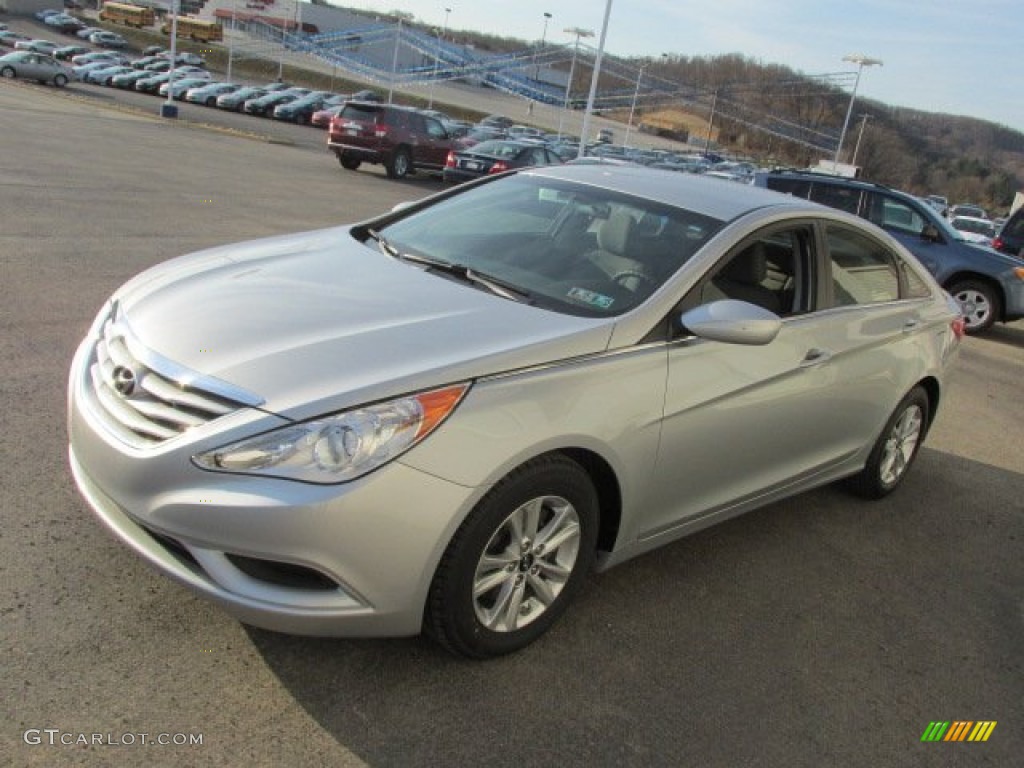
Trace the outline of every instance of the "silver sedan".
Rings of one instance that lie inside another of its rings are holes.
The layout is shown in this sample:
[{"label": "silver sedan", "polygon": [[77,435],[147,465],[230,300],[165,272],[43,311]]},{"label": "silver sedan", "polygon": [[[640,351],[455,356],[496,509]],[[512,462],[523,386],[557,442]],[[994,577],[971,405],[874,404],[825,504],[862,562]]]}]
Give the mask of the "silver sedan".
[{"label": "silver sedan", "polygon": [[958,307],[902,245],[865,220],[773,192],[642,167],[583,165],[526,170],[474,182],[358,224],[213,249],[158,265],[120,288],[98,314],[71,367],[69,405],[70,465],[80,491],[109,530],[150,564],[246,622],[287,632],[343,636],[411,635],[425,630],[453,652],[477,658],[509,653],[534,641],[558,619],[593,568],[604,569],[755,507],[837,480],[866,498],[879,498],[900,487],[932,423],[964,330]]},{"label": "silver sedan", "polygon": [[9,78],[20,78],[36,80],[45,83],[51,83],[58,87],[64,87],[73,77],[72,70],[50,56],[29,51],[17,51],[0,57],[0,77]]}]

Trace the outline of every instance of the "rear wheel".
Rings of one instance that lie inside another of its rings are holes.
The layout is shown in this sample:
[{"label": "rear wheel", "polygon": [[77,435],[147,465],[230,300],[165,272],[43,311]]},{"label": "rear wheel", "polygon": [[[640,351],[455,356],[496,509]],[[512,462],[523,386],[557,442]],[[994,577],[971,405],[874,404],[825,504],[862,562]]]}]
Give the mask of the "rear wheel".
[{"label": "rear wheel", "polygon": [[350,170],[357,170],[361,164],[359,160],[340,153],[338,155],[339,161],[343,168]]},{"label": "rear wheel", "polygon": [[916,457],[925,436],[929,419],[930,405],[927,394],[922,387],[916,386],[907,394],[894,411],[875,444],[864,468],[860,473],[847,479],[846,485],[856,493],[866,498],[878,499],[893,491],[906,475]]},{"label": "rear wheel", "polygon": [[474,658],[486,658],[514,652],[533,642],[552,626],[581,587],[594,561],[599,519],[597,494],[587,473],[574,461],[562,455],[548,455],[525,464],[498,483],[480,502],[451,539],[431,584],[424,622],[424,629],[450,651]]},{"label": "rear wheel", "polygon": [[410,157],[407,149],[400,148],[395,151],[390,160],[385,162],[385,166],[386,172],[389,178],[399,179],[407,177],[410,170]]},{"label": "rear wheel", "polygon": [[216,97],[210,96],[212,97],[207,98],[206,102],[206,106],[209,107],[215,107],[216,105]]},{"label": "rear wheel", "polygon": [[54,78],[53,82],[55,86],[59,88],[63,88],[67,84],[68,80],[66,76],[62,74],[57,74]]},{"label": "rear wheel", "polygon": [[1001,307],[1000,300],[994,289],[985,283],[974,280],[968,280],[951,285],[948,291],[959,304],[965,319],[965,331],[970,334],[982,333],[993,325],[1000,313]]}]

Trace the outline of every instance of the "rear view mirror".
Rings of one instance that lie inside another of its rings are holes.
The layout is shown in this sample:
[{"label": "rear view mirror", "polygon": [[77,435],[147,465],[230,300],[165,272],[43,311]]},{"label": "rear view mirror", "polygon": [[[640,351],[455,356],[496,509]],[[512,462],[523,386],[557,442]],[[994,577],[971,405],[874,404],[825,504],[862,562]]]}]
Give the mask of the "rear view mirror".
[{"label": "rear view mirror", "polygon": [[684,313],[679,320],[682,327],[697,337],[726,343],[748,345],[765,345],[773,341],[781,329],[782,321],[780,317],[768,310],[750,303],[731,299],[725,299],[698,306]]}]

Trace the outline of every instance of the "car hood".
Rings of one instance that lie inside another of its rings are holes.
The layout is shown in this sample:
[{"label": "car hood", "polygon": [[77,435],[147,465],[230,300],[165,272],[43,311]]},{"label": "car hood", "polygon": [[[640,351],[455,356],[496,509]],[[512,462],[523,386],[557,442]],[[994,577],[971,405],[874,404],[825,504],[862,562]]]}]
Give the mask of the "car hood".
[{"label": "car hood", "polygon": [[127,283],[113,298],[132,333],[145,348],[195,372],[220,379],[264,399],[263,408],[290,418],[306,418],[353,405],[430,387],[598,352],[606,348],[614,325],[610,320],[568,316],[518,303],[387,257],[353,238],[348,228],[334,228],[203,251],[156,266]]}]

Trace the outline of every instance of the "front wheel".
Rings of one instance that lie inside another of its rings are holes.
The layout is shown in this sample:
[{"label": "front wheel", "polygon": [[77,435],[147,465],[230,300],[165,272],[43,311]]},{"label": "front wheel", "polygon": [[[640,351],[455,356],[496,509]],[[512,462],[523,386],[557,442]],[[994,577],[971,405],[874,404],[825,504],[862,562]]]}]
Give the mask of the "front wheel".
[{"label": "front wheel", "polygon": [[894,411],[876,442],[862,472],[845,480],[847,486],[856,493],[866,498],[879,499],[893,491],[906,475],[916,457],[928,428],[930,408],[929,396],[921,386],[915,386],[901,401]]},{"label": "front wheel", "polygon": [[503,479],[477,505],[450,541],[430,587],[424,623],[425,630],[452,652],[473,658],[487,658],[514,652],[533,642],[554,624],[583,583],[595,558],[599,518],[597,493],[587,473],[574,461],[562,455],[549,455],[527,463]]},{"label": "front wheel", "polygon": [[397,149],[389,160],[385,162],[385,168],[388,178],[401,179],[406,177],[410,170],[411,163],[408,151],[404,149]]},{"label": "front wheel", "polygon": [[985,283],[973,280],[967,280],[950,286],[949,292],[959,304],[965,320],[965,331],[969,334],[977,334],[987,330],[993,325],[1000,313],[1000,300],[994,289]]},{"label": "front wheel", "polygon": [[0,77],[7,78],[14,78],[16,74],[14,68],[7,66],[0,69]]},{"label": "front wheel", "polygon": [[53,83],[56,87],[61,88],[65,87],[69,79],[64,74],[59,74],[54,77]]}]

